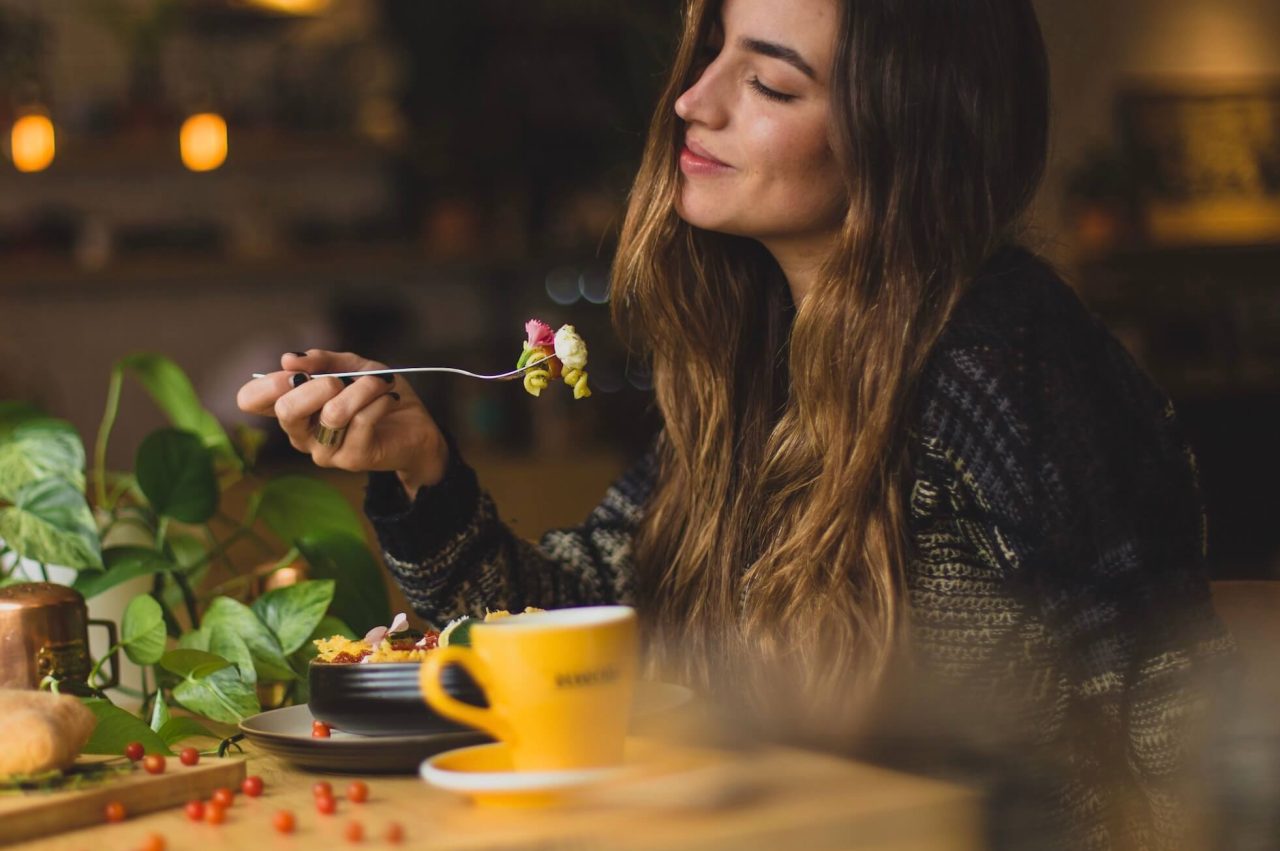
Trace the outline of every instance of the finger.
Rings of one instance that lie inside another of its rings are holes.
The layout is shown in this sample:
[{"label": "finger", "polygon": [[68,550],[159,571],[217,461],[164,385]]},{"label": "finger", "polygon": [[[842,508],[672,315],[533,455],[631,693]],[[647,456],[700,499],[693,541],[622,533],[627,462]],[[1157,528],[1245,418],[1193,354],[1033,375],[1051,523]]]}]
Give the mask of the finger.
[{"label": "finger", "polygon": [[397,392],[386,392],[358,411],[348,423],[346,435],[341,445],[331,452],[328,461],[329,465],[341,469],[359,472],[384,469],[383,447],[374,438],[376,424],[402,403]]},{"label": "finger", "polygon": [[275,405],[280,398],[306,380],[305,373],[286,371],[272,372],[261,378],[253,379],[241,387],[237,394],[237,405],[242,411],[264,416],[276,416]]},{"label": "finger", "polygon": [[313,450],[312,430],[316,416],[327,402],[341,393],[347,386],[342,379],[333,378],[307,380],[278,399],[274,407],[275,415],[294,448],[309,453]]},{"label": "finger", "polygon": [[[335,382],[342,389],[336,394],[325,399],[318,410],[308,413],[305,423],[300,419],[290,420],[291,440],[296,436],[299,441],[307,441],[314,462],[321,466],[331,466],[330,457],[341,447],[337,446],[324,446],[314,439],[314,427],[319,423],[331,429],[340,429],[346,427],[357,413],[371,402],[390,392],[395,376],[367,376],[357,379],[336,379],[330,378],[316,379],[308,383],[332,386]],[[313,397],[308,397],[308,411]],[[318,394],[313,398],[320,398]]]},{"label": "finger", "polygon": [[290,352],[282,355],[281,364],[287,370],[301,370],[313,375],[331,372],[348,372],[386,368],[384,364],[350,352],[335,352],[319,349],[310,349],[305,353]]},{"label": "finger", "polygon": [[[319,421],[330,428],[340,428],[348,426],[357,413],[375,400],[391,391],[395,381],[395,376],[365,376],[357,379],[338,379],[348,385],[341,392],[324,403],[319,412]],[[327,382],[335,379],[323,379]]]}]

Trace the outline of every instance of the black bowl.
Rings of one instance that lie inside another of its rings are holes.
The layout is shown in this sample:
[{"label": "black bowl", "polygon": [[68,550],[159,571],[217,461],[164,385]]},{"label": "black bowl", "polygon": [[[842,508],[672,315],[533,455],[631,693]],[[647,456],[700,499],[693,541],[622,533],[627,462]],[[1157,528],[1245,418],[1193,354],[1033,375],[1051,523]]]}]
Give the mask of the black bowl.
[{"label": "black bowl", "polygon": [[[352,733],[371,736],[401,736],[440,733],[474,732],[473,728],[444,718],[425,703],[419,684],[420,663],[326,663],[313,661],[309,668],[310,697],[308,705],[313,717],[335,728]],[[445,691],[462,702],[481,707],[488,706],[483,693],[461,667],[449,664],[441,671],[441,682]]]}]

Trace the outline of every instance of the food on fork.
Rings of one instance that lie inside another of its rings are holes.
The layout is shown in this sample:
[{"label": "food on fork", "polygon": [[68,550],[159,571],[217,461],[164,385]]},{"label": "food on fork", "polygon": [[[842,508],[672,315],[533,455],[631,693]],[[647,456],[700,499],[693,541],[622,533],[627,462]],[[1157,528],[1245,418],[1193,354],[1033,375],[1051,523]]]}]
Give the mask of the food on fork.
[{"label": "food on fork", "polygon": [[587,348],[585,342],[572,325],[564,325],[557,331],[553,332],[549,325],[537,319],[530,319],[525,326],[527,337],[523,345],[523,351],[517,363],[517,369],[523,369],[527,363],[536,363],[524,374],[524,386],[527,392],[537,397],[553,378],[561,378],[572,388],[575,400],[591,396],[586,369],[587,359]]}]

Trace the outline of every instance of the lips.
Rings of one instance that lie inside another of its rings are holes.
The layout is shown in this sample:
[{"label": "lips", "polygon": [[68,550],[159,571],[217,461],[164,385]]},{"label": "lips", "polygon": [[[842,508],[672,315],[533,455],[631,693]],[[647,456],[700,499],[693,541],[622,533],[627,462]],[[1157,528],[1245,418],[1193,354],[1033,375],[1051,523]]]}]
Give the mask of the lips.
[{"label": "lips", "polygon": [[728,167],[728,164],[721,160],[692,138],[687,136],[685,140],[685,145],[687,149],[699,158],[707,161],[715,165]]}]

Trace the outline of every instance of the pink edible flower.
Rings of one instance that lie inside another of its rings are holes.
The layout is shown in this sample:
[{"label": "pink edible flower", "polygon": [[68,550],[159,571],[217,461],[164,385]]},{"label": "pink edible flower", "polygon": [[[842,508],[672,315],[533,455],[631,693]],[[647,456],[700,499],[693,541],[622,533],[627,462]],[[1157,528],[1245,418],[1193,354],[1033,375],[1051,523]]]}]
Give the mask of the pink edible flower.
[{"label": "pink edible flower", "polygon": [[400,632],[406,629],[408,625],[407,616],[403,613],[398,613],[389,627],[378,626],[371,629],[366,635],[364,641],[375,649],[389,633],[393,633]]},{"label": "pink edible flower", "polygon": [[530,319],[525,326],[528,337],[528,344],[531,348],[542,347],[554,347],[555,333],[548,324],[536,319]]}]

